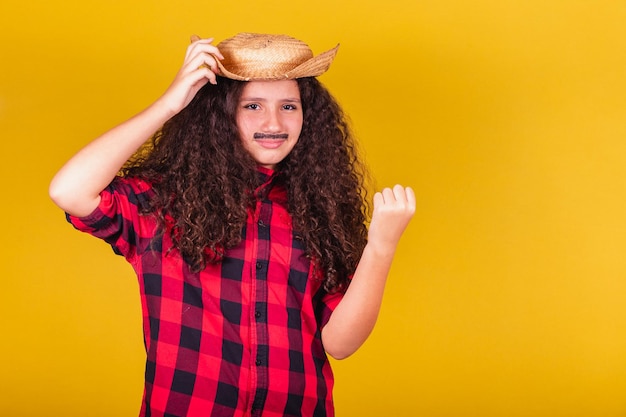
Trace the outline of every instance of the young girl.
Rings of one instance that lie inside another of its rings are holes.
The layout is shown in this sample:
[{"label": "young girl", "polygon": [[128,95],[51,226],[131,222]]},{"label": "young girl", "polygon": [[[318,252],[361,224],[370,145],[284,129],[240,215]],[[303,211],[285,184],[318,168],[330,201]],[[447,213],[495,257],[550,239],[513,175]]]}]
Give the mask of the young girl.
[{"label": "young girl", "polygon": [[76,228],[105,240],[131,263],[139,278],[147,359],[141,416],[333,416],[333,376],[326,354],[341,360],[355,352],[368,337],[377,319],[385,284],[397,244],[416,208],[413,190],[399,186],[374,194],[370,227],[366,229],[368,207],[364,182],[366,171],[357,155],[353,138],[339,105],[315,77],[327,70],[338,48],[314,57],[307,45],[288,36],[243,33],[214,46],[211,39],[195,39],[187,50],[183,66],[166,92],[144,111],[94,140],[68,161],[51,182],[50,195]]}]

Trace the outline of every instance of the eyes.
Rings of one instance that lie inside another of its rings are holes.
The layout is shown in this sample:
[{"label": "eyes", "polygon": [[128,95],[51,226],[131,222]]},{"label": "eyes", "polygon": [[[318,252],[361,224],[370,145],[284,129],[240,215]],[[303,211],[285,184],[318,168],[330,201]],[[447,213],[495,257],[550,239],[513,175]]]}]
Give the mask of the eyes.
[{"label": "eyes", "polygon": [[[295,104],[289,103],[285,103],[280,106],[281,110],[291,111],[298,110],[298,106]],[[257,103],[249,103],[242,106],[244,109],[253,110],[259,110],[261,109],[261,105]]]}]

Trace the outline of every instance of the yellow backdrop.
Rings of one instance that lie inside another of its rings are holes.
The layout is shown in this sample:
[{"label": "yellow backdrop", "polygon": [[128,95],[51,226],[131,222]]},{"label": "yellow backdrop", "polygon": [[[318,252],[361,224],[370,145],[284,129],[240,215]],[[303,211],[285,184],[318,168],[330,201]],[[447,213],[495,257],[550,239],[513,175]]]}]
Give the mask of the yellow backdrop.
[{"label": "yellow backdrop", "polygon": [[3,222],[0,303],[0,416],[137,416],[142,387],[143,353],[137,285],[130,267],[103,243],[74,231],[47,197],[47,186],[54,172],[83,144],[146,106],[166,88],[176,72],[191,33],[223,39],[241,31],[285,33],[308,41],[316,54],[341,42],[340,52],[330,72],[321,77],[349,113],[380,187],[401,183],[413,186],[419,199],[417,214],[399,248],[378,326],[367,344],[352,358],[335,363],[337,416],[513,417],[518,416],[617,417],[626,415],[626,23],[626,5],[623,1],[531,0],[351,0],[214,2],[191,0],[28,1],[4,0],[0,6],[0,137]]}]

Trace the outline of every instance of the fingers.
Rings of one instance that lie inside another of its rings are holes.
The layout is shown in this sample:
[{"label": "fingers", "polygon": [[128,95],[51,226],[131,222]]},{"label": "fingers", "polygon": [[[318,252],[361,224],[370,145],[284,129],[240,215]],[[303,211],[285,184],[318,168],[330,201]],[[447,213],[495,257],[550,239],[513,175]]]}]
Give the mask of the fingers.
[{"label": "fingers", "polygon": [[[196,35],[192,35],[190,44],[187,49],[183,66],[181,69],[182,74],[190,74],[196,72],[195,77],[199,79],[206,77],[212,84],[216,84],[217,80],[216,76],[219,72],[219,68],[217,64],[217,60],[225,59],[218,48],[210,43],[215,39],[211,38],[203,39]],[[202,69],[208,69],[208,71]]]},{"label": "fingers", "polygon": [[194,77],[200,79],[204,77],[208,78],[212,84],[216,84],[217,81],[216,74],[220,72],[215,59],[213,56],[204,54],[197,54],[199,55],[192,56],[190,60],[186,62],[182,69],[183,75],[193,74]]},{"label": "fingers", "polygon": [[213,37],[207,38],[201,38],[197,35],[191,35],[191,43],[188,48],[188,53],[192,51],[197,47],[206,47],[208,52],[216,56],[220,59],[224,59],[224,57],[216,46],[212,45],[214,39]]},{"label": "fingers", "polygon": [[416,199],[415,194],[412,188],[411,187],[407,187],[403,189],[408,207],[414,211],[416,207]]},{"label": "fingers", "polygon": [[161,98],[171,113],[175,114],[188,105],[199,90],[208,83],[217,84],[217,75],[219,72],[217,61],[224,58],[216,46],[212,45],[213,38],[202,39],[195,35],[192,38],[192,42],[187,48],[184,61],[173,81]]},{"label": "fingers", "polygon": [[380,206],[384,204],[384,198],[382,192],[378,192],[374,194],[373,200],[374,206],[375,208]]},{"label": "fingers", "polygon": [[414,191],[409,187],[404,187],[400,185],[396,185],[392,188],[386,188],[374,195],[374,208],[368,234],[368,243],[381,250],[387,250],[396,246],[405,230],[412,218],[415,212],[416,201]]},{"label": "fingers", "polygon": [[404,187],[400,185],[396,185],[392,188],[386,188],[374,195],[374,206],[381,205],[380,204],[406,207],[410,211],[414,211],[416,206],[416,200],[414,192],[411,187]]}]

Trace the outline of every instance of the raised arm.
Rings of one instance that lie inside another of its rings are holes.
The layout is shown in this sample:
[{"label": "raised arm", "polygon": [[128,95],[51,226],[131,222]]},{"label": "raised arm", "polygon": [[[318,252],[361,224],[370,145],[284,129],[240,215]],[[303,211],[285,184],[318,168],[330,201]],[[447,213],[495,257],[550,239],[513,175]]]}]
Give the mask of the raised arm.
[{"label": "raised arm", "polygon": [[368,241],[349,287],[342,300],[336,308],[322,331],[322,340],[326,352],[336,359],[346,358],[356,351],[365,341],[373,329],[380,310],[386,281],[395,253],[397,245],[415,211],[415,196],[412,189],[397,185],[392,189],[388,188],[375,194],[373,215],[368,234]]},{"label": "raised arm", "polygon": [[194,38],[194,42],[188,47],[183,64],[172,83],[165,93],[145,110],[93,140],[70,159],[57,173],[50,184],[49,193],[53,201],[62,209],[72,215],[85,216],[91,213],[99,204],[101,191],[111,182],[124,164],[137,150],[150,137],[169,119],[189,104],[199,89],[209,82],[215,84],[217,71],[216,58],[224,59],[216,47],[211,44],[213,38],[205,39]]}]

